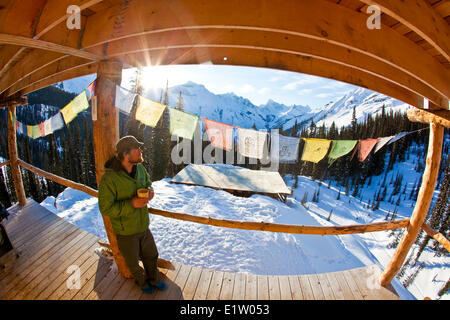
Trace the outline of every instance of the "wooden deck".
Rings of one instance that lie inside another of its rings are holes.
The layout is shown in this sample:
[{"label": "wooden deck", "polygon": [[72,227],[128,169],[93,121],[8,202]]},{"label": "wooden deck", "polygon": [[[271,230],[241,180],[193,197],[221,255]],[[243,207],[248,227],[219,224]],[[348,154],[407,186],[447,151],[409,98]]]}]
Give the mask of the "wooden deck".
[{"label": "wooden deck", "polygon": [[[122,278],[114,268],[110,260],[99,256],[94,250],[100,247],[97,242],[99,238],[78,228],[53,214],[32,200],[28,200],[27,205],[5,223],[10,237],[20,256],[9,260],[0,272],[0,299],[28,299],[33,300],[49,299],[53,300],[66,299],[106,300],[111,299],[146,299],[225,300],[235,299],[242,300],[299,300],[308,299],[321,300],[325,299],[338,300],[386,300],[399,299],[393,288],[377,287],[373,277],[375,271],[379,272],[378,267],[374,266],[323,274],[272,276],[225,272],[174,263],[176,270],[161,270],[168,287],[163,293],[158,291],[150,295],[143,294],[135,285],[133,280]],[[76,275],[70,266],[77,266],[80,275],[79,288],[68,289],[68,284],[78,284],[70,281]]]}]

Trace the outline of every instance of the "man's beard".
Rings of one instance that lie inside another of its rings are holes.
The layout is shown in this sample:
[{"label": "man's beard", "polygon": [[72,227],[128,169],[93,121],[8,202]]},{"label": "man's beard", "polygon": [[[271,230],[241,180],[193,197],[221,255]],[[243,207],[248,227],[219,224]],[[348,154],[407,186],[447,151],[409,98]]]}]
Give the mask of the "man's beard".
[{"label": "man's beard", "polygon": [[135,164],[142,163],[143,161],[143,159],[141,155],[140,157],[139,157],[136,159],[129,159],[129,162],[134,165]]}]

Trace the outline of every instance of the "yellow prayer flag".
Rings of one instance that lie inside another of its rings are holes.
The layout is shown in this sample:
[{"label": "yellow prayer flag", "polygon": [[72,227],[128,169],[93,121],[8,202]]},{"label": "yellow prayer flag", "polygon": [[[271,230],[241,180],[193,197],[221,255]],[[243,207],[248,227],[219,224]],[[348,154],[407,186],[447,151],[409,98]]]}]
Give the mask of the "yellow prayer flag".
[{"label": "yellow prayer flag", "polygon": [[164,111],[166,106],[161,104],[145,98],[139,95],[138,96],[138,105],[136,111],[136,119],[144,124],[155,128]]},{"label": "yellow prayer flag", "polygon": [[331,141],[332,140],[321,139],[307,138],[303,138],[305,141],[305,143],[301,160],[304,161],[308,161],[312,162],[317,163],[325,157],[328,151]]},{"label": "yellow prayer flag", "polygon": [[64,120],[66,124],[70,123],[79,113],[85,110],[89,107],[89,104],[86,96],[86,92],[84,89],[83,91],[61,110]]}]

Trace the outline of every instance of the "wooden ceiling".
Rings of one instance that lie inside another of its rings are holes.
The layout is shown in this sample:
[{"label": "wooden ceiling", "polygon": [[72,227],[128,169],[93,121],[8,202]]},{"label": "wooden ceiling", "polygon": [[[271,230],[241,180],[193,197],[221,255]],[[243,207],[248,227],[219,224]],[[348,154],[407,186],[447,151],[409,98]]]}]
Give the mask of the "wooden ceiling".
[{"label": "wooden ceiling", "polygon": [[[338,80],[380,92],[420,108],[424,108],[424,98],[429,99],[431,109],[449,109],[450,91],[450,0],[245,0],[19,0],[0,0],[0,92],[4,98],[14,95],[22,95],[57,82],[96,72],[99,60],[112,59],[123,61],[124,67],[154,65],[206,63],[263,67],[306,73]],[[69,5],[78,5],[82,11],[80,29],[69,30],[66,23],[69,16],[66,12]],[[370,30],[365,23],[370,16],[367,12],[368,5],[377,5],[381,10],[381,28]]]}]

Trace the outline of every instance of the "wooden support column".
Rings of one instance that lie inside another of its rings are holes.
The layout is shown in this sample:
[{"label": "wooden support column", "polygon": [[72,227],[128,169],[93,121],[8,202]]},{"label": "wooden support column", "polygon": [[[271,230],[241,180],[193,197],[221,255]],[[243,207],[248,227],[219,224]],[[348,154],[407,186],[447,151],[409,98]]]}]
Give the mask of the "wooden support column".
[{"label": "wooden support column", "polygon": [[[114,105],[115,93],[115,85],[121,83],[122,63],[117,61],[100,61],[98,67],[95,94],[97,97],[97,110],[96,121],[93,121],[93,134],[97,184],[98,186],[104,173],[104,163],[114,155],[115,145],[119,138],[119,114]],[[112,228],[110,218],[102,215],[106,231],[113,255],[119,271],[124,278],[133,278],[118,248],[116,235]]]},{"label": "wooden support column", "polygon": [[388,286],[402,265],[412,245],[415,241],[423,224],[431,202],[436,184],[441,160],[443,143],[444,127],[438,124],[431,123],[429,142],[426,165],[422,179],[422,183],[419,192],[417,201],[408,226],[405,230],[398,246],[385,270],[379,279],[382,286]]},{"label": "wooden support column", "polygon": [[8,107],[8,145],[10,166],[17,200],[20,206],[25,206],[27,201],[23,184],[22,177],[18,161],[17,141],[15,124],[16,112],[16,104],[14,104],[9,106]]}]

